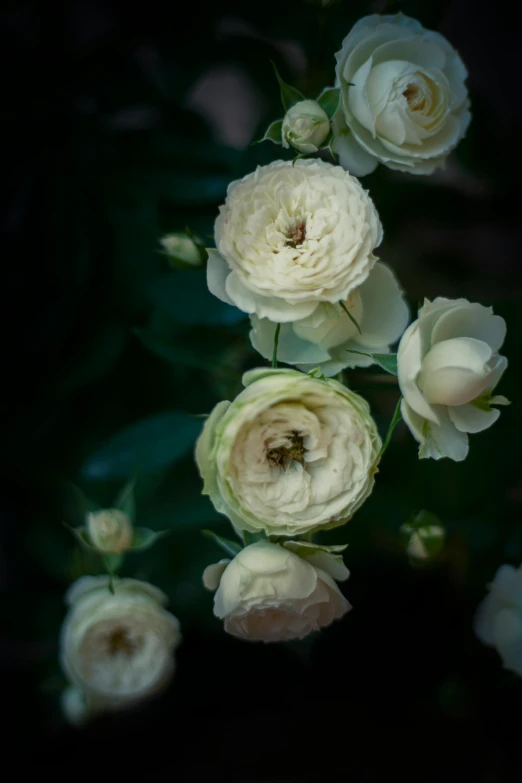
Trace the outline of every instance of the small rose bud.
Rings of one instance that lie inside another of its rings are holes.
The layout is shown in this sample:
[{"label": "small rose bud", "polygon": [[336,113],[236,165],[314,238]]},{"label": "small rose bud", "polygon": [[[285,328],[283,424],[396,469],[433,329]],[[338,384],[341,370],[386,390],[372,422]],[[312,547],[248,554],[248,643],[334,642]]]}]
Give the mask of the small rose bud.
[{"label": "small rose bud", "polygon": [[327,138],[330,128],[328,116],[318,103],[312,100],[306,100],[297,103],[289,109],[284,118],[282,128],[282,143],[285,148],[292,146],[300,152],[307,154],[317,152],[319,148]]},{"label": "small rose bud", "polygon": [[[409,557],[416,561],[424,560],[428,560],[435,557],[442,551],[445,541],[445,530],[443,526],[439,524],[419,524],[420,518],[419,522],[407,523],[402,526],[400,531],[405,541],[406,551]],[[426,516],[426,521],[430,518],[437,519],[434,515],[424,512],[420,512]]]},{"label": "small rose bud", "polygon": [[87,530],[93,546],[103,553],[120,553],[125,551],[131,547],[133,539],[133,528],[131,520],[126,514],[121,511],[114,509],[107,509],[95,512],[89,514],[87,520]]},{"label": "small rose bud", "polygon": [[193,239],[183,232],[174,232],[161,238],[160,243],[163,249],[164,254],[168,257],[169,264],[174,267],[198,267],[202,265],[203,259],[202,251],[203,245],[199,246]]}]

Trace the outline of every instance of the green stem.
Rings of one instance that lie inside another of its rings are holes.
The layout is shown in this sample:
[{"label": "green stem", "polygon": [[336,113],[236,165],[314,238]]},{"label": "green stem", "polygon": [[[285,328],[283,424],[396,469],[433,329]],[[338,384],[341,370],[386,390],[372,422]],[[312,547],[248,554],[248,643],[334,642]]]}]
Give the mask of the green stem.
[{"label": "green stem", "polygon": [[272,368],[277,368],[277,352],[278,346],[279,336],[281,325],[279,322],[276,326],[274,337],[274,345],[272,361]]},{"label": "green stem", "polygon": [[391,421],[383,444],[379,454],[379,459],[382,457],[388,446],[392,436],[394,430],[396,426],[402,419],[401,409],[402,395],[398,401]]},{"label": "green stem", "polygon": [[344,303],[341,301],[339,303],[341,307],[345,312],[348,316],[349,318],[357,329],[360,334],[362,334],[361,328],[360,327],[357,321],[354,317],[349,311],[346,307]]}]

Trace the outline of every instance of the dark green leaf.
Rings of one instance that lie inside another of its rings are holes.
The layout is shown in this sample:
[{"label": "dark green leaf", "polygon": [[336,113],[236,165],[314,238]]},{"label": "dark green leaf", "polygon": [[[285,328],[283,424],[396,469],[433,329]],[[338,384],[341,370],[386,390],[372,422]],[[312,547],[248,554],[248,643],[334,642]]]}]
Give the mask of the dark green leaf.
[{"label": "dark green leaf", "polygon": [[114,508],[123,512],[134,522],[136,514],[135,493],[135,486],[137,479],[136,477],[126,484],[115,500],[114,504]]},{"label": "dark green leaf", "polygon": [[373,359],[374,362],[387,372],[393,375],[397,375],[397,354],[374,354],[351,349],[345,349],[349,352],[367,356]]},{"label": "dark green leaf", "polygon": [[340,100],[340,89],[335,87],[331,88],[325,88],[317,99],[317,101],[328,117],[331,122],[338,109]]},{"label": "dark green leaf", "polygon": [[84,547],[93,551],[99,551],[93,545],[86,529],[82,527],[78,528],[72,527],[64,523],[66,528],[70,531],[79,543]]},{"label": "dark green leaf", "polygon": [[217,534],[210,530],[202,530],[201,532],[206,536],[211,539],[229,555],[233,558],[242,550],[242,545],[229,539],[223,537]]},{"label": "dark green leaf", "polygon": [[135,528],[133,542],[131,549],[134,551],[141,551],[150,548],[156,541],[170,532],[166,530],[160,531],[154,531],[147,528]]},{"label": "dark green leaf", "polygon": [[280,87],[282,105],[286,112],[293,106],[299,102],[307,99],[295,88],[285,82],[281,77],[276,66],[272,60],[271,62],[273,67]]},{"label": "dark green leaf", "polygon": [[201,423],[186,413],[177,411],[157,414],[142,420],[124,429],[112,436],[100,450],[87,460],[82,469],[83,476],[90,480],[99,480],[113,478],[126,478],[134,473],[138,469],[144,473],[160,470],[184,456],[192,447],[201,430]]},{"label": "dark green leaf", "polygon": [[103,559],[108,572],[111,575],[117,572],[123,562],[123,554],[109,553],[104,555]]},{"label": "dark green leaf", "polygon": [[398,401],[390,424],[383,445],[379,454],[379,459],[383,455],[387,448],[391,439],[393,432],[396,426],[402,419],[401,409],[402,395]]},{"label": "dark green leaf", "polygon": [[269,140],[277,144],[282,144],[282,128],[283,120],[277,120],[272,122],[261,139],[253,142],[252,146],[263,142]]}]

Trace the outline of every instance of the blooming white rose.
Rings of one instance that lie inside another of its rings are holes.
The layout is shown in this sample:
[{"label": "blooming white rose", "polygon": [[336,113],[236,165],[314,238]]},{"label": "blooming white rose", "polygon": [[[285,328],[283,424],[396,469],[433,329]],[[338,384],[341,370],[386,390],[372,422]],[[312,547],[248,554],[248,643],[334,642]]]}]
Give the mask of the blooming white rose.
[{"label": "blooming white rose", "polygon": [[315,100],[305,100],[297,103],[286,112],[282,126],[282,145],[286,148],[293,147],[302,153],[308,154],[317,152],[329,134],[330,128],[329,118],[321,106]]},{"label": "blooming white rose", "polygon": [[210,291],[220,299],[248,313],[283,323],[307,317],[323,302],[338,302],[366,280],[376,260],[373,251],[382,239],[382,228],[373,203],[358,181],[338,166],[314,159],[291,162],[280,161],[264,166],[229,186],[227,198],[215,225],[216,250],[210,250],[206,276]]},{"label": "blooming white rose", "polygon": [[246,387],[233,402],[221,401],[211,413],[196,446],[196,459],[204,484],[203,493],[209,495],[216,509],[227,516],[237,529],[279,535],[297,535],[321,528],[335,527],[347,521],[369,495],[373,487],[381,445],[380,437],[365,400],[334,380],[320,380],[293,370],[256,369],[245,374],[243,382]]},{"label": "blooming white rose", "polygon": [[510,565],[505,564],[499,568],[492,583],[489,587],[490,592],[479,606],[474,619],[474,629],[476,634],[483,643],[496,649],[502,659],[505,668],[516,673],[522,677],[522,565],[517,569]]},{"label": "blooming white rose", "polygon": [[167,684],[174,671],[174,651],[181,639],[178,620],[162,606],[168,601],[162,591],[147,583],[132,579],[114,579],[114,594],[109,591],[109,580],[107,576],[94,577],[88,576],[80,579],[71,586],[66,596],[70,609],[63,623],[60,642],[60,656],[63,669],[73,687],[65,692],[62,703],[66,714],[72,722],[78,723],[96,712],[123,708],[155,693]]},{"label": "blooming white rose", "polygon": [[335,558],[322,553],[321,566],[314,565],[313,555],[306,560],[284,547],[267,541],[260,541],[242,549],[232,561],[224,561],[205,570],[204,583],[208,589],[217,589],[214,600],[214,614],[225,621],[225,631],[244,640],[271,642],[299,639],[343,616],[352,607],[342,594],[328,569],[331,567],[336,579],[343,580],[348,578],[349,573],[345,566],[340,567]]},{"label": "blooming white rose", "polygon": [[[310,316],[290,324],[282,324],[279,332],[277,355],[279,360],[288,364],[295,364],[306,372],[318,366],[326,376],[333,376],[346,367],[366,367],[374,363],[371,358],[351,351],[384,354],[390,352],[390,346],[399,339],[407,325],[409,312],[397,280],[389,267],[379,262],[374,267],[363,284],[349,294],[343,303],[360,326],[361,333],[339,304],[321,303]],[[252,315],[250,337],[254,348],[267,359],[272,357],[276,325],[269,320]]]},{"label": "blooming white rose", "polygon": [[493,314],[492,309],[462,299],[452,300],[437,297],[432,303],[426,299],[418,314],[418,319],[409,326],[401,339],[398,350],[398,381],[404,399],[401,405],[402,416],[413,435],[420,444],[419,455],[422,459],[448,457],[456,461],[462,461],[468,454],[468,433],[479,432],[491,426],[499,416],[499,411],[490,406],[509,402],[504,397],[491,395],[508,363],[506,358],[497,354],[505,338],[506,326],[504,319]]},{"label": "blooming white rose", "polygon": [[87,528],[90,539],[92,543],[99,551],[107,553],[122,553],[131,547],[133,539],[133,528],[131,520],[128,515],[117,509],[105,509],[98,511],[89,513],[87,517]]},{"label": "blooming white rose", "polygon": [[338,153],[341,165],[357,176],[368,174],[381,162],[390,168],[417,174],[429,174],[442,165],[447,155],[464,136],[471,118],[466,85],[467,71],[459,55],[441,34],[424,29],[419,22],[400,13],[396,15],[370,15],[357,22],[343,42],[341,50],[336,54],[337,83],[341,88],[341,105],[334,122],[334,151]]}]

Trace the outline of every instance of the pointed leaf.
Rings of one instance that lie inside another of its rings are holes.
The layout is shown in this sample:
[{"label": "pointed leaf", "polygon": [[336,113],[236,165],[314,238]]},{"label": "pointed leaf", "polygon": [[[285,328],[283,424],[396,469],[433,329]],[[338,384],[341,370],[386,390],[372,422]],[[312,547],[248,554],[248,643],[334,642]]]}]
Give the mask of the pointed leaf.
[{"label": "pointed leaf", "polygon": [[99,451],[86,461],[82,469],[83,476],[90,480],[100,480],[116,478],[126,478],[134,473],[138,468],[144,473],[153,472],[161,469],[181,458],[192,448],[201,428],[200,422],[183,412],[176,411],[156,414],[131,425],[112,436]]},{"label": "pointed leaf", "polygon": [[252,146],[263,142],[269,140],[276,144],[282,144],[282,129],[283,119],[274,121],[270,125],[262,138],[256,141],[252,142]]},{"label": "pointed leaf", "polygon": [[86,528],[81,527],[79,528],[72,527],[64,523],[64,525],[74,536],[81,545],[86,548],[92,551],[98,551],[92,544]]},{"label": "pointed leaf", "polygon": [[379,454],[379,460],[386,450],[388,446],[392,436],[394,430],[396,426],[402,419],[401,409],[402,395],[398,401],[390,424],[384,441]]},{"label": "pointed leaf", "polygon": [[286,112],[293,106],[301,101],[303,101],[307,99],[295,88],[288,84],[282,79],[274,62],[271,61],[273,67],[280,87],[282,105]]},{"label": "pointed leaf", "polygon": [[223,537],[217,534],[210,530],[202,530],[203,534],[214,541],[220,548],[233,558],[241,551],[242,547],[240,544],[229,539]]},{"label": "pointed leaf", "polygon": [[339,106],[340,98],[340,89],[335,87],[330,88],[325,88],[321,93],[317,99],[317,102],[325,112],[330,120],[332,120],[336,113]]},{"label": "pointed leaf", "polygon": [[114,574],[120,567],[123,561],[123,555],[114,553],[105,554],[103,558],[106,567],[109,574]]},{"label": "pointed leaf", "polygon": [[243,535],[245,543],[245,546],[255,543],[261,540],[266,540],[265,534],[261,532],[255,533],[248,532],[250,531],[245,531],[247,530],[243,531]]},{"label": "pointed leaf", "polygon": [[135,488],[137,477],[136,477],[127,483],[116,498],[113,507],[123,512],[134,522],[136,513],[135,500]]},{"label": "pointed leaf", "polygon": [[156,531],[146,528],[141,528],[139,527],[134,529],[134,536],[131,548],[132,551],[143,551],[149,548],[159,539],[164,536],[169,534],[169,530]]},{"label": "pointed leaf", "polygon": [[393,375],[397,375],[397,354],[376,354],[350,349],[344,349],[349,352],[367,356],[373,359],[374,362],[387,372]]}]

